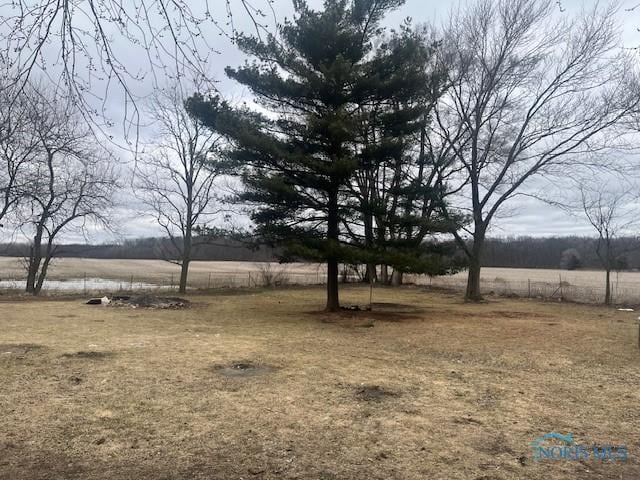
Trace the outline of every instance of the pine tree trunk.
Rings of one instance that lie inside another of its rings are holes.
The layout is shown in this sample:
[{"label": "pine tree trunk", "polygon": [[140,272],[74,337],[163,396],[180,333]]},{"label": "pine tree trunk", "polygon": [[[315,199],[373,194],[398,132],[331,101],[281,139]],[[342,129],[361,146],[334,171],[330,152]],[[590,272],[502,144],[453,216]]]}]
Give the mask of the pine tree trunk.
[{"label": "pine tree trunk", "polygon": [[380,280],[383,285],[387,285],[389,282],[388,266],[386,265],[381,265],[381,271]]},{"label": "pine tree trunk", "polygon": [[326,310],[332,312],[340,310],[338,283],[339,271],[338,260],[334,252],[338,248],[339,234],[338,201],[337,196],[337,192],[331,192],[329,196],[328,208],[327,231],[327,238],[330,252],[327,261],[327,297]]},{"label": "pine tree trunk", "polygon": [[366,267],[366,272],[364,282],[367,283],[375,283],[377,280],[377,276],[376,265],[374,264],[367,264]]},{"label": "pine tree trunk", "polygon": [[606,268],[606,276],[605,297],[605,302],[604,300],[605,305],[610,305],[611,303],[611,290],[610,273],[610,269]]},{"label": "pine tree trunk", "polygon": [[326,310],[332,312],[340,310],[338,283],[338,262],[334,259],[330,259],[327,263],[327,297]]},{"label": "pine tree trunk", "polygon": [[391,280],[391,284],[394,286],[401,286],[403,283],[403,272],[402,272],[398,270],[394,270],[392,274]]}]

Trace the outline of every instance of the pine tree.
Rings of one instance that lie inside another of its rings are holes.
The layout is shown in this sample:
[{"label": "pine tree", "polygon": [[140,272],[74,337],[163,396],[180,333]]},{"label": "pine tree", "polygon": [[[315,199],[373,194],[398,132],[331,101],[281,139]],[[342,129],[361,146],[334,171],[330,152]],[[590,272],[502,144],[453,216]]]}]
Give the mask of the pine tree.
[{"label": "pine tree", "polygon": [[[354,190],[358,177],[398,158],[404,160],[410,135],[419,130],[426,113],[423,93],[432,79],[425,73],[421,55],[428,53],[414,41],[411,45],[399,41],[397,35],[386,41],[380,23],[386,13],[402,4],[405,0],[326,0],[322,11],[311,10],[304,0],[295,0],[295,18],[279,26],[279,35],[263,39],[241,35],[237,44],[253,61],[239,68],[226,68],[227,75],[250,89],[261,109],[232,107],[219,99],[194,95],[188,102],[188,109],[206,125],[226,136],[230,145],[227,155],[239,168],[244,185],[241,200],[249,205],[257,236],[283,248],[288,259],[303,259],[327,263],[327,311],[340,309],[338,290],[338,267],[340,263],[374,262],[391,250],[359,241],[363,211],[373,205],[363,205]],[[381,141],[370,141],[365,138],[367,131],[385,131]],[[408,248],[394,252],[406,264],[415,262],[415,255],[408,259]],[[415,212],[409,209],[396,217],[406,222]]]},{"label": "pine tree", "polygon": [[431,111],[443,88],[443,73],[431,67],[436,45],[428,40],[427,32],[412,29],[407,23],[378,47],[376,54],[376,72],[370,76],[380,94],[373,102],[363,104],[359,109],[362,147],[360,155],[360,168],[355,177],[354,193],[359,202],[358,217],[352,221],[358,228],[349,229],[354,241],[362,243],[364,247],[362,260],[368,263],[367,280],[372,281],[376,276],[375,262],[382,263],[383,282],[387,282],[386,273],[387,265],[394,268],[394,283],[402,283],[402,273],[409,272],[439,275],[456,271],[462,266],[453,258],[454,248],[440,242],[427,241],[428,237],[440,233],[447,233],[459,226],[459,218],[445,218],[442,212],[447,191],[438,172],[424,148],[424,138]]}]

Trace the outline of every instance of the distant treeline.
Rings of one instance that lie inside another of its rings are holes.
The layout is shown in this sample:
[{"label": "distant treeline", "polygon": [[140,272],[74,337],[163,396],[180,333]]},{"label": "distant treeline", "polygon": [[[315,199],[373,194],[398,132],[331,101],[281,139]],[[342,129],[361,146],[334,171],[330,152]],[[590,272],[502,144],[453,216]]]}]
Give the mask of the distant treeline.
[{"label": "distant treeline", "polygon": [[[177,258],[175,249],[168,238],[143,238],[139,239],[126,240],[121,243],[93,245],[81,244],[68,244],[58,245],[56,255],[58,257],[113,259],[172,259]],[[238,241],[222,238],[196,246],[192,260],[229,261],[274,261],[274,250],[265,247],[253,248]],[[13,244],[0,244],[0,256],[22,257],[29,254],[29,246],[25,244],[15,243]]]},{"label": "distant treeline", "polygon": [[[521,237],[488,239],[483,265],[492,267],[597,269],[601,268],[596,252],[597,239],[585,237],[553,237],[543,238]],[[175,259],[174,250],[169,239],[163,238],[142,238],[115,244],[89,245],[85,244],[67,244],[59,246],[57,256],[114,259]],[[252,248],[236,240],[222,238],[207,244],[198,246],[194,255],[194,260],[224,261],[275,261],[277,256],[274,250],[266,247]],[[640,269],[640,240],[633,238],[621,238],[615,240],[615,247],[619,257],[620,269]],[[0,244],[0,256],[22,257],[28,254],[28,244]]]},{"label": "distant treeline", "polygon": [[[597,238],[568,236],[570,237],[554,237],[540,238],[524,237],[492,239],[487,240],[483,266],[496,267],[535,268],[598,269],[602,268],[596,253],[597,243]],[[635,269],[640,268],[640,240],[632,237],[614,239],[614,248],[620,270]]]}]

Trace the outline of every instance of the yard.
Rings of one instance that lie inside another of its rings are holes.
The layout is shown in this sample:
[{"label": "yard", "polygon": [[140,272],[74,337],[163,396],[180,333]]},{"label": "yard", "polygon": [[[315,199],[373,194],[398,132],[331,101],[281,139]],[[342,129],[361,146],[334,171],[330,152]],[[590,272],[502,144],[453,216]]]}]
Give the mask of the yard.
[{"label": "yard", "polygon": [[[541,301],[490,298],[485,304],[465,304],[459,295],[414,288],[375,289],[373,310],[330,315],[322,312],[324,290],[315,287],[272,290],[249,289],[191,296],[192,308],[184,310],[153,310],[83,305],[81,298],[29,300],[8,296],[0,297],[0,477],[4,479],[364,479],[640,479],[640,353],[637,346],[637,312]],[[627,446],[627,460],[533,460],[531,441],[551,431],[572,435],[577,444]],[[368,300],[369,289],[354,286],[343,289],[343,303],[364,305]]]}]

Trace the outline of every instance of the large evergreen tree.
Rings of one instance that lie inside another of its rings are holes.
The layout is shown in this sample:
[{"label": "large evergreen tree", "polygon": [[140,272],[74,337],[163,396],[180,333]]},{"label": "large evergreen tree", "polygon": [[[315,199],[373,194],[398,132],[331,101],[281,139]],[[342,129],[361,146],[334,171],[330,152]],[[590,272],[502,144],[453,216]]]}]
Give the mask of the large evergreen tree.
[{"label": "large evergreen tree", "polygon": [[[233,108],[216,98],[206,98],[196,95],[187,103],[190,111],[208,126],[227,136],[230,142],[229,157],[239,165],[244,185],[242,200],[252,206],[252,218],[257,226],[257,235],[285,247],[287,256],[327,262],[327,311],[339,310],[338,267],[341,262],[376,261],[375,255],[386,251],[354,239],[354,232],[362,227],[353,221],[372,209],[353,194],[357,176],[364,171],[405,157],[407,135],[417,130],[426,114],[424,93],[430,79],[426,74],[422,49],[414,41],[413,52],[395,36],[393,42],[384,42],[380,21],[388,11],[402,4],[404,0],[326,0],[322,11],[314,11],[302,0],[294,0],[295,18],[280,25],[278,37],[270,36],[264,40],[250,36],[240,36],[238,46],[254,60],[237,69],[227,68],[228,75],[251,90],[264,113],[248,108]],[[383,141],[367,141],[362,132],[384,131]],[[401,217],[406,223],[414,214],[408,210]],[[405,264],[409,262],[406,248],[403,255],[397,255]]]},{"label": "large evergreen tree", "polygon": [[375,73],[369,77],[379,92],[378,96],[362,104],[359,109],[361,142],[360,167],[356,173],[353,185],[354,196],[357,200],[356,217],[344,226],[354,240],[364,245],[362,261],[367,264],[367,280],[372,281],[377,277],[376,263],[382,264],[380,281],[388,283],[387,267],[392,265],[394,283],[402,283],[402,274],[406,272],[436,275],[454,271],[461,265],[453,259],[453,246],[427,240],[435,234],[449,232],[458,226],[458,217],[445,218],[442,214],[446,192],[437,167],[424,149],[424,138],[431,111],[443,88],[444,73],[432,67],[436,44],[428,40],[427,30],[415,30],[407,23],[380,44],[376,51]]}]

